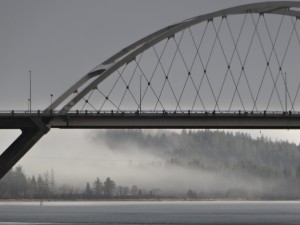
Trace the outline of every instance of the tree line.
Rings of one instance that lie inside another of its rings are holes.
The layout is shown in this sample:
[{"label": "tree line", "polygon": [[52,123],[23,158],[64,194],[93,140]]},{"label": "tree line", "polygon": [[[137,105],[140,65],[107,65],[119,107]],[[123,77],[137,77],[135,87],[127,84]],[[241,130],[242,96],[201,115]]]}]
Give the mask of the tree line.
[{"label": "tree line", "polygon": [[[133,147],[139,151],[154,155],[160,161],[151,163],[153,167],[186,168],[196,171],[216,172],[225,176],[229,174],[250,175],[256,178],[255,181],[271,184],[263,187],[261,193],[255,193],[250,189],[229,189],[222,192],[190,189],[183,193],[181,197],[208,199],[215,198],[238,198],[261,199],[300,199],[300,146],[286,141],[273,141],[263,135],[255,139],[244,133],[232,133],[221,131],[212,131],[204,130],[188,131],[184,130],[180,133],[165,132],[149,133],[138,130],[119,131],[115,130],[108,130],[95,137],[94,141],[104,142],[114,151],[125,153]],[[59,186],[55,184],[52,172],[45,172],[36,176],[27,176],[21,166],[17,166],[8,173],[0,182],[0,198],[8,198],[45,199],[49,198],[58,199],[127,199],[173,197],[164,190],[158,188],[148,189],[141,188],[134,184],[129,186],[117,184],[112,178],[101,179],[97,176],[94,180],[83,183],[80,188],[65,184]]]},{"label": "tree line", "polygon": [[213,191],[207,192],[202,192],[198,190],[189,189],[185,194],[177,195],[171,195],[167,193],[163,193],[161,189],[157,188],[149,190],[139,188],[137,185],[127,186],[117,185],[115,181],[108,177],[102,182],[98,176],[93,182],[86,182],[85,188],[79,189],[68,184],[64,184],[60,186],[56,186],[54,183],[53,176],[48,172],[38,175],[37,178],[35,176],[27,177],[22,167],[23,166],[17,166],[10,171],[0,182],[0,199],[23,199],[42,200],[46,199],[69,200],[107,200],[118,199],[122,200],[153,199],[171,198],[204,199],[287,199],[300,199],[300,166],[298,166],[296,179],[291,179],[287,180],[271,190],[266,190],[260,195],[252,193],[245,189],[231,189],[224,192]]},{"label": "tree line", "polygon": [[68,184],[64,184],[60,186],[55,185],[52,173],[46,172],[37,176],[27,177],[22,166],[17,166],[8,172],[0,181],[0,199],[5,199],[64,199],[68,200],[81,199],[137,199],[157,198],[159,194],[159,189],[148,190],[139,188],[137,185],[127,186],[117,185],[115,181],[108,177],[102,182],[98,176],[93,182],[87,182],[84,189],[77,188]]},{"label": "tree line", "polygon": [[[213,187],[209,189],[205,188],[206,184],[206,180],[200,180],[203,185],[199,185],[198,189],[192,188],[185,193],[187,198],[210,199],[300,199],[300,145],[282,140],[273,140],[263,135],[253,139],[248,133],[204,130],[183,130],[180,132],[145,132],[141,130],[128,130],[124,131],[116,130],[109,130],[105,131],[101,131],[95,136],[93,140],[100,143],[104,143],[116,152],[130,153],[132,148],[152,155],[160,160],[152,163],[155,167],[184,168],[197,173],[206,172],[224,177],[233,182],[233,184],[227,186]],[[247,183],[248,185],[234,186],[239,181]],[[253,191],[253,186],[257,188]]]}]

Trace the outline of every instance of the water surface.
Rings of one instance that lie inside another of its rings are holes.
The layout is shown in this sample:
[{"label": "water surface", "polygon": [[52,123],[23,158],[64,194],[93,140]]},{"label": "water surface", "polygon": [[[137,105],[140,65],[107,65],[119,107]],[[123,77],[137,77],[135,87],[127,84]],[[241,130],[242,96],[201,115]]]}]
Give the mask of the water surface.
[{"label": "water surface", "polygon": [[296,201],[288,202],[255,202],[241,201],[237,202],[221,201],[205,201],[201,202],[179,201],[143,202],[49,202],[44,201],[41,207],[40,202],[0,202],[0,225],[5,224],[88,224],[115,224],[119,225],[124,224],[191,224],[291,224],[300,224],[300,202]]}]

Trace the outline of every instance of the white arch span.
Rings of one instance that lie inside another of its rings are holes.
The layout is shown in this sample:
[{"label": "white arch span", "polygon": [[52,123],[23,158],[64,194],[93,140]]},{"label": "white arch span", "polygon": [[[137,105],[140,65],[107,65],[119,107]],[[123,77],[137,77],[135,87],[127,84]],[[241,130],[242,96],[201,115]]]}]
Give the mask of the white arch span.
[{"label": "white arch span", "polygon": [[134,60],[136,56],[158,43],[168,38],[185,29],[197,24],[214,19],[214,18],[249,13],[285,15],[300,18],[300,11],[294,10],[300,7],[300,2],[296,1],[274,1],[272,2],[266,2],[243,5],[230,8],[207,14],[194,17],[161,29],[145,37],[125,48],[96,67],[73,85],[46,109],[44,111],[49,111],[55,109],[65,101],[69,96],[75,92],[82,86],[87,83],[90,79],[95,78],[94,80],[63,106],[60,112],[67,112],[87,94],[100,83],[122,66]]}]

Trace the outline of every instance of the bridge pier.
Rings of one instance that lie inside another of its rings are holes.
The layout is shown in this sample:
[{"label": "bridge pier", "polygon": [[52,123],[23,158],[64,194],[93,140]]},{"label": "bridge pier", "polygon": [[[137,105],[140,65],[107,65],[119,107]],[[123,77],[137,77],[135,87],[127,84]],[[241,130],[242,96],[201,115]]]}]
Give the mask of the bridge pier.
[{"label": "bridge pier", "polygon": [[50,129],[41,119],[37,118],[27,118],[30,122],[31,126],[22,127],[20,128],[22,132],[20,136],[1,154],[0,159],[0,180],[27,152],[31,149],[31,147],[39,141],[45,134],[49,132]]}]

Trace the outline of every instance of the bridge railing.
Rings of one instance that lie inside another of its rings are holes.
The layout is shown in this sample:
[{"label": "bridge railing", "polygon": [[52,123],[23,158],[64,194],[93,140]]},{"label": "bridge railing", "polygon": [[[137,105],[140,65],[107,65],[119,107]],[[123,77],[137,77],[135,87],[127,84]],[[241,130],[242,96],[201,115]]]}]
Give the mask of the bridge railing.
[{"label": "bridge railing", "polygon": [[0,117],[40,117],[73,116],[120,116],[124,115],[140,116],[144,115],[145,116],[149,115],[150,116],[156,116],[154,115],[161,116],[195,116],[300,116],[300,111],[287,111],[289,112],[281,111],[244,111],[240,110],[232,111],[196,111],[186,110],[174,111],[170,110],[154,111],[149,111],[145,110],[141,111],[137,110],[117,111],[116,110],[104,111],[87,110],[81,111],[78,110],[74,111],[64,112],[52,110],[47,111],[37,110],[30,110],[32,111],[24,110],[0,110]]}]

